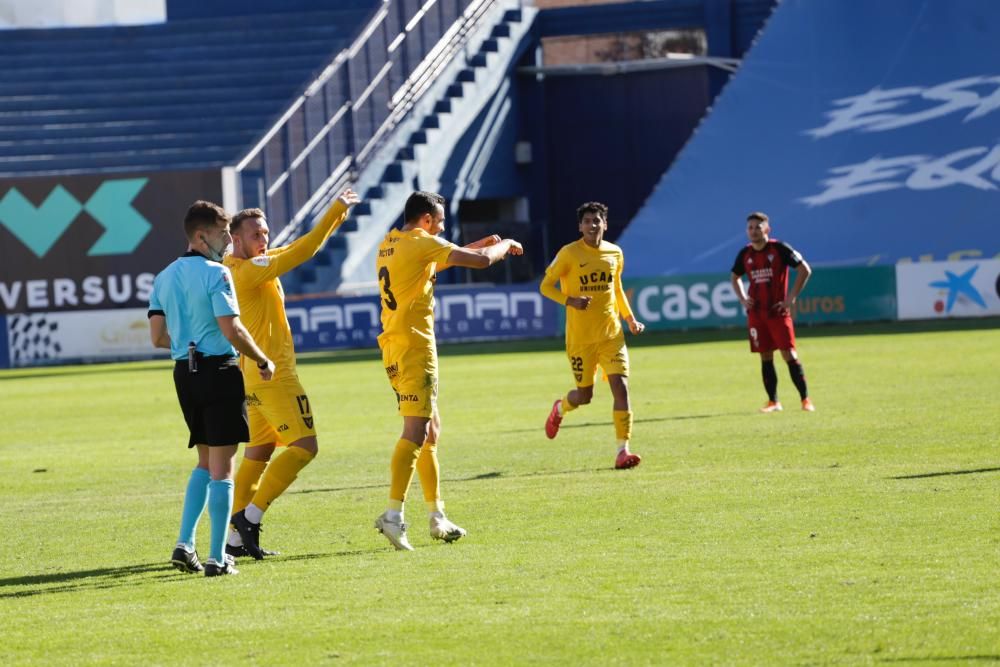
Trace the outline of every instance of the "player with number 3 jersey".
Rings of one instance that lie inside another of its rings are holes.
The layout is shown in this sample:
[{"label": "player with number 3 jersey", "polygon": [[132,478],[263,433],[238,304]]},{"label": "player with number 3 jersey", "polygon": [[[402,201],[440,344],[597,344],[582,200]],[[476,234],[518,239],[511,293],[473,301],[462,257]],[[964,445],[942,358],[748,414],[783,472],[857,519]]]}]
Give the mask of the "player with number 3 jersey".
[{"label": "player with number 3 jersey", "polygon": [[511,255],[522,255],[522,246],[514,240],[490,236],[463,248],[438,237],[444,231],[444,198],[436,193],[417,191],[406,201],[403,228],[390,230],[377,250],[376,273],[380,291],[382,332],[378,339],[386,374],[395,394],[399,413],[403,419],[403,431],[395,446],[391,462],[391,478],[388,508],[375,522],[375,526],[397,550],[412,550],[403,520],[403,505],[414,471],[418,472],[430,515],[430,536],[450,543],[464,536],[467,532],[446,518],[440,493],[437,445],[440,432],[440,419],[437,407],[438,373],[433,314],[434,302],[433,289],[436,273],[450,266],[483,269]]}]

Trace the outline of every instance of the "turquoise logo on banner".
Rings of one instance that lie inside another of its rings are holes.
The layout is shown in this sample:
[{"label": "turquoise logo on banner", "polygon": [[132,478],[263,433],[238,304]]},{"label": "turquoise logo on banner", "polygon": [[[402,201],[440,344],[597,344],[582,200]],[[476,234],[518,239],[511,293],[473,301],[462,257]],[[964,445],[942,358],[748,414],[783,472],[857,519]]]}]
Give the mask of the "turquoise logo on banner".
[{"label": "turquoise logo on banner", "polygon": [[61,185],[57,185],[37,208],[15,188],[10,188],[0,201],[0,223],[39,258],[43,258],[84,210],[104,228],[104,232],[86,253],[91,256],[130,254],[148,234],[152,226],[131,204],[148,182],[147,178],[106,181],[83,204]]}]

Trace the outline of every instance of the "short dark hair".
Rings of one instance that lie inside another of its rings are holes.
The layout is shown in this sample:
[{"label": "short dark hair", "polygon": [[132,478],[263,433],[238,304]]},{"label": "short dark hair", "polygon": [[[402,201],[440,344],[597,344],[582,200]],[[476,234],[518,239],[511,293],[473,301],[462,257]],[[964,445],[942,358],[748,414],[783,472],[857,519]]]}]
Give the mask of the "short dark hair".
[{"label": "short dark hair", "polygon": [[408,223],[417,219],[426,214],[434,215],[436,207],[439,205],[443,207],[445,203],[445,198],[439,194],[425,191],[415,191],[410,195],[405,204],[404,215],[404,221]]},{"label": "short dark hair", "polygon": [[762,212],[757,211],[750,213],[747,217],[747,221],[754,220],[764,223],[769,223],[769,219],[767,215]]},{"label": "short dark hair", "polygon": [[233,216],[230,227],[231,232],[236,232],[241,225],[243,221],[254,218],[267,219],[262,209],[258,208],[248,208],[240,211]]},{"label": "short dark hair", "polygon": [[580,205],[577,210],[577,217],[578,223],[582,222],[583,218],[586,213],[592,213],[597,215],[607,222],[608,218],[608,206],[602,203],[593,201]]},{"label": "short dark hair", "polygon": [[216,226],[220,220],[229,223],[231,219],[222,207],[214,203],[199,199],[190,206],[184,219],[185,236],[192,241],[197,231]]}]

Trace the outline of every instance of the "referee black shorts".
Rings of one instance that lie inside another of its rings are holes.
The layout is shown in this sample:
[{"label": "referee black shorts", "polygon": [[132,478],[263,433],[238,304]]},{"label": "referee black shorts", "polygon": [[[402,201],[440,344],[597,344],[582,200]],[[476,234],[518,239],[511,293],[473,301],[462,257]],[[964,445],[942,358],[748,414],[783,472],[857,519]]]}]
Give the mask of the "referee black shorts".
[{"label": "referee black shorts", "polygon": [[243,376],[236,356],[205,356],[198,354],[197,359],[197,372],[190,372],[188,360],[176,361],[173,376],[178,399],[190,433],[188,448],[198,445],[219,446],[235,445],[249,440],[249,430]]}]

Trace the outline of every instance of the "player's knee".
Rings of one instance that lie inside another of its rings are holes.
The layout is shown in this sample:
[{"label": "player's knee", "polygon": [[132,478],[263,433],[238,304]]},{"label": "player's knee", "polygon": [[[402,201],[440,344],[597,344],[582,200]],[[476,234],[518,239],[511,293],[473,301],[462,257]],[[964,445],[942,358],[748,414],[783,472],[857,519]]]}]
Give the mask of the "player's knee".
[{"label": "player's knee", "polygon": [[251,447],[246,447],[244,451],[244,458],[260,462],[268,462],[271,458],[275,449],[275,444],[267,444]]},{"label": "player's knee", "polygon": [[628,389],[627,377],[620,374],[613,374],[608,377],[610,387],[613,392],[623,392],[627,393]]},{"label": "player's knee", "polygon": [[316,437],[312,436],[307,436],[309,437],[302,438],[290,444],[290,446],[300,448],[311,454],[314,458],[318,453],[318,441]]},{"label": "player's knee", "polygon": [[591,403],[593,395],[593,390],[591,386],[586,388],[579,388],[577,391],[578,405],[585,405]]}]

